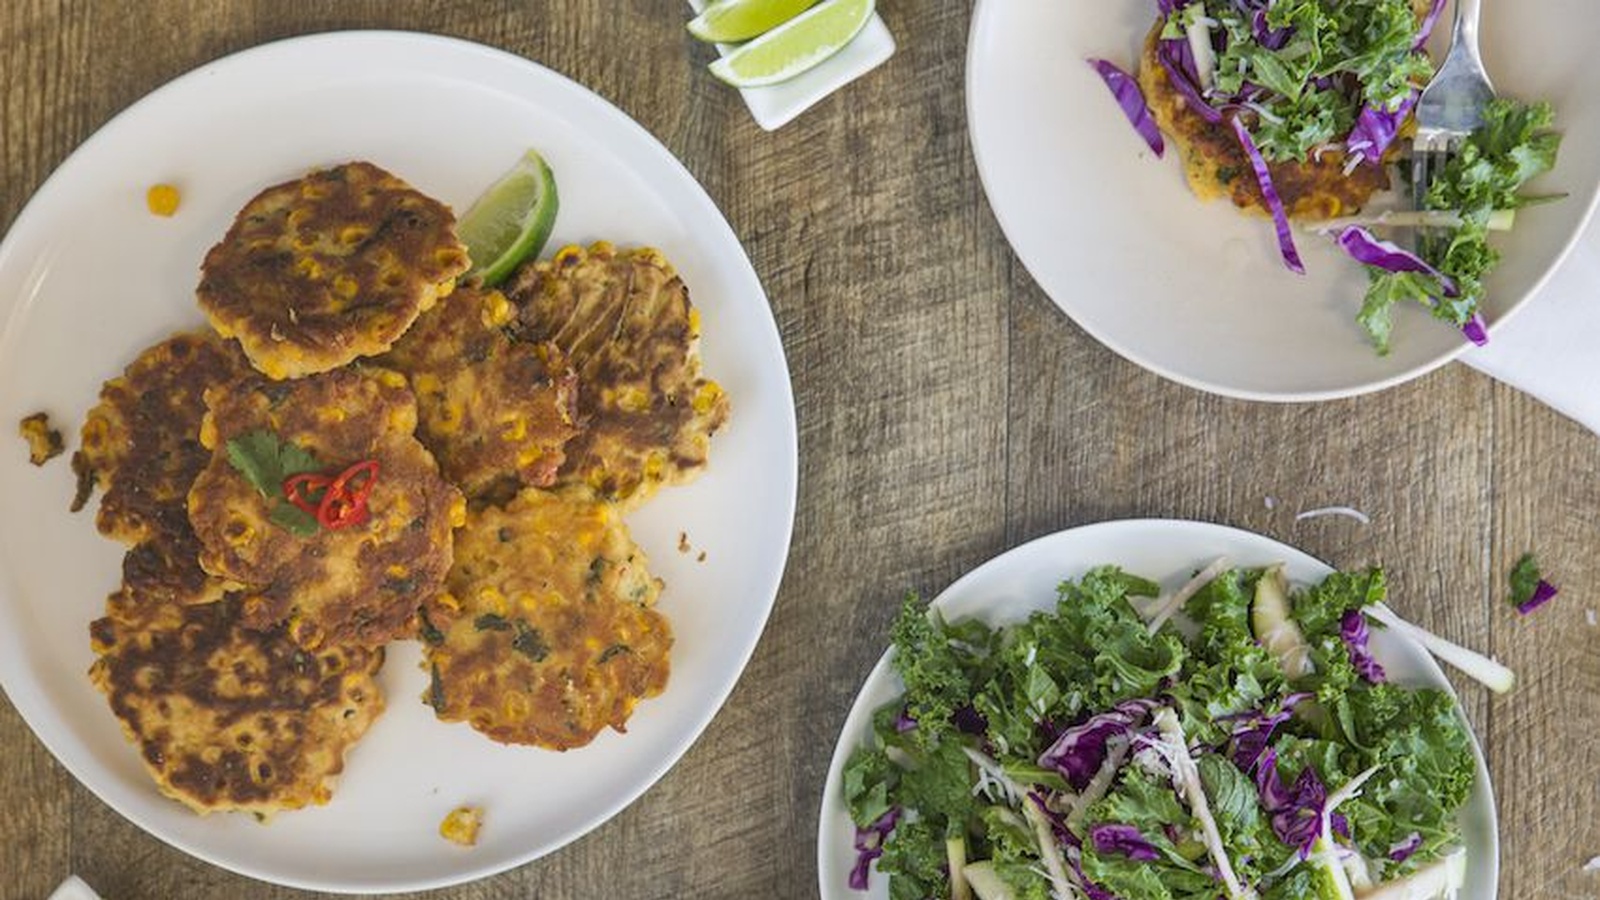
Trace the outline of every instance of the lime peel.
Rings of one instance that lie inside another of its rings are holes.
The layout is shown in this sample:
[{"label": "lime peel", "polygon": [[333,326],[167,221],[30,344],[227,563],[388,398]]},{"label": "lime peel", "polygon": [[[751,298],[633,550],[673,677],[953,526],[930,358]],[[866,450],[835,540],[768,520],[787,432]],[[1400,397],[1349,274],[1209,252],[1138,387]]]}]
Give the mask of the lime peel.
[{"label": "lime peel", "polygon": [[758,87],[786,81],[814,67],[843,49],[859,34],[873,14],[875,7],[873,0],[825,0],[807,11],[741,46],[726,56],[710,64],[709,69],[716,78],[736,87]]},{"label": "lime peel", "polygon": [[537,151],[529,149],[510,170],[487,189],[472,205],[458,222],[458,233],[474,266],[468,274],[477,276],[485,286],[492,287],[505,279],[526,259],[537,257],[549,238],[560,205],[553,172]]},{"label": "lime peel", "polygon": [[733,43],[754,38],[790,20],[809,9],[818,0],[715,0],[687,25],[688,31],[697,39],[708,42]]}]

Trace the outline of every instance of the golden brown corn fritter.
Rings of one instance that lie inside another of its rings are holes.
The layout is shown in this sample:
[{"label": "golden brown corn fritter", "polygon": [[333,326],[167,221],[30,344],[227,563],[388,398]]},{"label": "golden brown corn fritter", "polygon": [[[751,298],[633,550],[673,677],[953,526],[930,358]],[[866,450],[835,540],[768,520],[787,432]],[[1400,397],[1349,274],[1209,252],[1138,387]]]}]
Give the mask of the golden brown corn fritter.
[{"label": "golden brown corn fritter", "polygon": [[[100,489],[97,528],[127,546],[122,582],[90,629],[96,659],[90,672],[160,790],[199,812],[246,811],[260,816],[328,801],[347,752],[385,708],[376,678],[387,642],[421,636],[430,685],[423,698],[444,721],[464,721],[495,740],[564,750],[585,745],[607,726],[621,732],[638,702],[666,688],[673,631],[654,605],[662,587],[620,516],[666,485],[687,482],[706,466],[710,436],[728,420],[728,397],[699,371],[699,316],[673,267],[655,250],[570,247],[515,274],[509,295],[456,280],[469,266],[449,209],[372,164],[354,161],[267,189],[249,202],[203,263],[197,298],[214,330],[179,333],[147,349],[105,387],[82,427],[75,511]],[[327,502],[354,472],[362,479],[359,501]]]}]

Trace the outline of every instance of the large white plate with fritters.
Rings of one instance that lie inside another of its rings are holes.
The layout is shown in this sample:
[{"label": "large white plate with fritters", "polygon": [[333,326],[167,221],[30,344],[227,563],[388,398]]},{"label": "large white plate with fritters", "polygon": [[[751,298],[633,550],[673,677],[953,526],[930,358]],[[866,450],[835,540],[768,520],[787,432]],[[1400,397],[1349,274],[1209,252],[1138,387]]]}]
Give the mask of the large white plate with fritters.
[{"label": "large white plate with fritters", "polygon": [[[710,469],[691,485],[665,489],[628,520],[666,586],[659,603],[677,635],[668,690],[638,706],[625,734],[606,731],[587,747],[565,753],[494,744],[464,724],[440,724],[420,698],[427,684],[415,643],[395,644],[382,674],[389,708],[353,752],[330,805],[282,814],[265,826],[243,815],[198,816],[160,795],[85,673],[92,660],[87,627],[118,583],[122,548],[96,534],[91,511],[67,513],[74,483],[64,456],[37,470],[14,437],[0,459],[0,683],[36,733],[74,775],[116,810],[165,842],[229,869],[285,885],[348,892],[418,890],[482,877],[540,857],[592,829],[637,798],[681,757],[715,714],[745,667],[772,608],[791,536],[797,477],[795,408],[779,336],[762,287],[732,230],[691,174],[639,125],[590,91],[528,60],[472,43],[417,34],[357,32],[294,39],[246,51],[187,74],[128,108],[79,148],[39,190],[0,246],[0,422],[43,410],[72,437],[101,386],[145,347],[177,330],[205,324],[193,298],[200,260],[250,196],[312,168],[360,158],[373,161],[461,211],[530,146],[539,149],[556,172],[562,204],[551,246],[599,239],[658,247],[677,267],[702,312],[704,371],[728,389],[732,422],[713,440]],[[457,804],[483,805],[486,821],[478,846],[467,851],[438,836],[439,821]],[[145,210],[145,189],[163,181],[180,186],[184,203],[175,218],[159,219]]]},{"label": "large white plate with fritters", "polygon": [[[1060,581],[1080,578],[1093,568],[1107,564],[1158,582],[1170,593],[1219,556],[1239,567],[1252,567],[1283,563],[1290,582],[1313,583],[1333,572],[1327,564],[1293,547],[1258,534],[1216,524],[1186,520],[1132,519],[1089,524],[1044,536],[995,557],[953,582],[931,602],[948,621],[974,617],[994,627],[1020,621],[1034,611],[1053,609]],[[904,693],[887,651],[865,678],[842,729],[830,763],[821,805],[818,840],[819,879],[821,900],[883,900],[889,896],[886,877],[873,870],[865,894],[848,889],[848,876],[855,863],[854,830],[842,790],[842,771],[851,754],[870,738],[872,713]],[[1476,735],[1472,737],[1477,779],[1460,816],[1467,855],[1466,883],[1459,900],[1494,900],[1497,894],[1499,851],[1495,805],[1489,775]],[[1386,629],[1373,629],[1370,647],[1391,681],[1410,687],[1434,687],[1455,695],[1442,670],[1421,646]],[[1393,597],[1391,605],[1406,616],[1429,600],[1423,597]]]},{"label": "large white plate with fritters", "polygon": [[[1043,291],[1086,332],[1127,359],[1179,383],[1228,396],[1267,401],[1325,400],[1378,390],[1430,372],[1471,346],[1458,331],[1411,302],[1396,310],[1390,355],[1377,356],[1355,319],[1368,281],[1361,267],[1341,253],[1328,238],[1296,233],[1307,275],[1295,275],[1281,264],[1269,219],[1241,214],[1226,201],[1203,203],[1189,192],[1172,142],[1157,160],[1133,130],[1086,57],[1104,58],[1132,71],[1157,13],[1156,1],[1075,3],[1053,0],[980,0],[975,7],[967,51],[966,96],[971,143],[987,197],[1012,248]],[[1484,313],[1491,331],[1538,291],[1578,238],[1600,186],[1600,93],[1591,88],[1592,54],[1600,42],[1600,19],[1585,0],[1484,4],[1481,40],[1485,62],[1500,94],[1525,101],[1549,100],[1564,137],[1556,167],[1526,188],[1531,194],[1565,194],[1564,200],[1520,211],[1513,231],[1493,236],[1504,260],[1487,281]],[[1449,35],[1448,7],[1429,45],[1438,60]]]}]

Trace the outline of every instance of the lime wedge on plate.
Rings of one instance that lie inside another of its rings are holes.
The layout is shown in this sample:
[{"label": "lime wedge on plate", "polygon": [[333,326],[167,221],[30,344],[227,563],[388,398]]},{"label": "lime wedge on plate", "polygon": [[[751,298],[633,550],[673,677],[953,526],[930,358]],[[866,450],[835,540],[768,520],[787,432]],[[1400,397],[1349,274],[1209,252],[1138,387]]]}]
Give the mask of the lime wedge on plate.
[{"label": "lime wedge on plate", "polygon": [[709,69],[714,76],[731,85],[742,88],[769,85],[790,79],[826,60],[848,44],[863,28],[874,11],[874,0],[825,0],[817,6],[747,43],[728,55],[710,64]]},{"label": "lime wedge on plate", "polygon": [[537,256],[549,238],[559,205],[553,173],[539,154],[530,148],[515,166],[484,192],[458,222],[458,234],[467,247],[473,268],[469,274],[480,276],[485,286],[494,286],[504,279],[524,260]]},{"label": "lime wedge on plate", "polygon": [[717,0],[705,8],[701,14],[689,22],[687,27],[691,34],[702,41],[728,43],[744,41],[757,36],[795,17],[815,4],[818,0]]}]

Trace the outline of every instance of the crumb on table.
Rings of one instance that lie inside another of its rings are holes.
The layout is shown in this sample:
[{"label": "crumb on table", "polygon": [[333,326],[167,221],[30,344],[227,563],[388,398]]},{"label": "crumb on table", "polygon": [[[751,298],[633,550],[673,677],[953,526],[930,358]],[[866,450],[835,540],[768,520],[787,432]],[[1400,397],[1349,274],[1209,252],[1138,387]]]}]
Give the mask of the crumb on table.
[{"label": "crumb on table", "polygon": [[686,532],[680,531],[678,538],[678,552],[687,554],[692,549]]},{"label": "crumb on table", "polygon": [[42,411],[23,418],[19,426],[19,432],[29,446],[29,460],[34,466],[39,466],[63,452],[64,446],[63,439],[60,431],[50,427],[48,415]]},{"label": "crumb on table", "polygon": [[444,838],[462,846],[471,846],[475,845],[482,822],[482,811],[480,807],[463,805],[452,810],[439,825],[439,832]]}]

